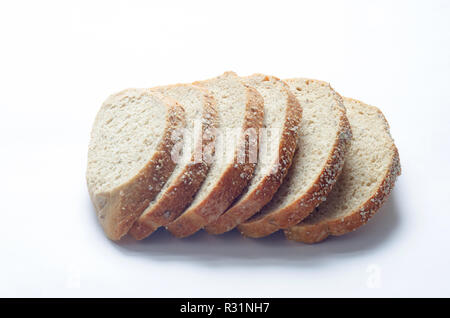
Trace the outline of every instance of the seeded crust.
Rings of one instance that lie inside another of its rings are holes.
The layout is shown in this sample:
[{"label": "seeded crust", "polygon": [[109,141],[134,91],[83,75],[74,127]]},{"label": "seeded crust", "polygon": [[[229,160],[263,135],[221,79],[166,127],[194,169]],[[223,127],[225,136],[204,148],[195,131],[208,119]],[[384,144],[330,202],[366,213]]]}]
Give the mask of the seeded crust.
[{"label": "seeded crust", "polygon": [[[195,162],[195,154],[192,152],[191,162],[186,164],[181,172],[171,183],[162,195],[159,195],[159,200],[149,207],[134,224],[129,233],[137,240],[143,239],[151,234],[161,226],[165,226],[177,218],[192,201],[197,191],[206,177],[209,169],[210,165],[202,156],[202,162]],[[184,86],[189,89],[197,90],[201,92],[203,99],[202,125],[201,134],[195,149],[202,149],[201,155],[207,152],[206,148],[214,145],[214,135],[210,133],[212,129],[217,128],[217,115],[216,102],[208,90],[201,87],[187,84],[177,84],[176,86]],[[161,88],[157,87],[151,90],[159,91]],[[202,139],[202,137],[211,137]],[[169,87],[162,87],[163,89]]]},{"label": "seeded crust", "polygon": [[[350,125],[348,121],[343,103],[342,97],[333,90],[336,103],[339,107],[340,116],[339,119],[339,127],[334,145],[324,166],[321,172],[308,190],[300,194],[298,198],[290,204],[280,209],[255,216],[247,221],[237,226],[242,235],[249,237],[256,238],[267,236],[279,230],[290,227],[298,223],[309,215],[326,197],[331,190],[343,167],[346,152],[352,135]],[[313,80],[308,80],[322,83],[328,86],[330,85],[324,82]],[[288,84],[296,79],[289,80],[285,80]],[[295,176],[300,178],[303,176]]]},{"label": "seeded crust", "polygon": [[[151,200],[156,196],[170,176],[176,164],[172,160],[170,154],[175,143],[172,137],[172,132],[185,126],[185,116],[184,109],[173,99],[157,94],[167,104],[168,112],[167,121],[163,135],[161,140],[157,146],[155,152],[144,168],[141,169],[132,179],[110,191],[96,194],[89,193],[96,209],[99,220],[108,238],[112,240],[118,240],[126,234],[136,220],[146,208]],[[117,95],[123,94],[127,91],[123,91]],[[156,93],[147,92],[151,95]]]},{"label": "seeded crust", "polygon": [[269,202],[282,183],[284,178],[287,173],[292,161],[295,151],[298,138],[299,126],[302,114],[302,109],[300,104],[293,94],[289,91],[289,86],[274,76],[268,76],[261,74],[255,74],[244,79],[262,81],[272,81],[274,87],[281,87],[282,92],[286,95],[286,111],[284,123],[278,148],[278,156],[276,162],[273,163],[273,169],[261,179],[259,183],[249,192],[246,193],[215,221],[206,226],[205,229],[209,234],[220,234],[229,231],[261,210],[261,208]]},{"label": "seeded crust", "polygon": [[[189,207],[176,219],[166,227],[174,236],[181,238],[191,235],[218,218],[232,202],[244,189],[253,175],[255,167],[255,163],[249,162],[249,148],[244,133],[239,141],[245,144],[245,163],[238,163],[237,153],[235,151],[234,163],[229,164],[225,169],[220,179],[216,182],[214,187],[202,201],[194,206]],[[244,132],[248,129],[255,129],[258,133],[263,124],[264,108],[264,103],[261,95],[253,88],[242,82],[242,85],[246,88],[247,100],[244,121],[242,131]],[[238,76],[232,72],[227,72],[223,76]],[[195,82],[194,85],[204,86],[203,82]]]},{"label": "seeded crust", "polygon": [[[396,179],[401,173],[401,169],[398,150],[392,140],[391,150],[392,154],[391,163],[377,189],[370,197],[356,209],[351,212],[344,217],[332,218],[321,220],[319,223],[311,224],[300,223],[283,231],[287,239],[307,243],[316,243],[325,240],[329,235],[339,236],[355,230],[367,223],[370,218],[377,212],[390,195],[395,184]],[[379,109],[376,109],[385,122],[385,127],[389,135],[389,126],[387,120]],[[345,98],[345,100],[363,104],[362,102],[349,98]]]}]

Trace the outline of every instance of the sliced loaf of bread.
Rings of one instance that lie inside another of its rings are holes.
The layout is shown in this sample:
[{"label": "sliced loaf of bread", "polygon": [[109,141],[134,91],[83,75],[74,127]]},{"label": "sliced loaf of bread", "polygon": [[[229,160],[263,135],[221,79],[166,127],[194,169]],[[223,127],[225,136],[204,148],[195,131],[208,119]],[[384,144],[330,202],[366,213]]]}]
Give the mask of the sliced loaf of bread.
[{"label": "sliced loaf of bread", "polygon": [[[262,127],[264,106],[262,97],[255,89],[244,84],[235,73],[228,72],[216,78],[194,83],[209,90],[217,102],[219,128],[216,135],[215,154],[208,174],[192,202],[182,214],[172,222],[167,225],[168,230],[177,237],[186,237],[196,232],[219,217],[246,186],[253,175],[255,163],[249,162],[249,147],[246,132],[250,129],[258,130]],[[243,157],[241,152],[244,148]]]},{"label": "sliced loaf of bread", "polygon": [[245,83],[255,88],[264,97],[264,123],[259,135],[252,138],[259,138],[259,153],[258,160],[254,175],[244,193],[235,201],[231,207],[216,220],[205,227],[206,232],[213,234],[220,234],[230,230],[256,213],[269,202],[281,184],[291,164],[296,147],[302,111],[299,102],[290,91],[288,86],[276,77],[259,74],[255,74],[251,76],[242,78]]},{"label": "sliced loaf of bread", "polygon": [[197,191],[206,177],[210,164],[206,159],[214,149],[214,134],[213,129],[217,128],[217,116],[216,103],[213,97],[205,88],[188,84],[180,84],[162,87],[152,89],[172,98],[181,104],[186,113],[186,128],[181,132],[184,138],[179,153],[174,153],[173,158],[177,163],[174,172],[159,193],[131,228],[130,233],[135,239],[143,239],[152,233],[161,226],[167,225],[181,214],[187,205],[191,203]]},{"label": "sliced loaf of bread", "polygon": [[328,83],[310,79],[289,79],[284,81],[290,86],[291,91],[299,101],[303,109],[303,115],[300,125],[300,133],[297,150],[291,167],[283,183],[271,201],[257,214],[245,222],[241,223],[238,228],[243,235],[256,238],[266,236],[278,230],[293,226],[309,215],[314,209],[319,204],[324,200],[332,188],[343,166],[344,156],[351,133],[342,99],[331,87]]},{"label": "sliced loaf of bread", "polygon": [[327,198],[310,216],[297,225],[285,230],[285,234],[288,239],[302,242],[311,243],[322,241],[330,235],[341,235],[354,230],[363,225],[374,215],[390,194],[395,182],[401,171],[398,151],[389,132],[389,125],[380,110],[356,100],[345,98],[344,102],[353,133],[353,137],[345,161],[343,171],[336,185]]},{"label": "sliced loaf of bread", "polygon": [[88,189],[100,222],[107,236],[113,240],[118,240],[127,233],[133,224],[161,189],[175,167],[170,155],[173,147],[178,141],[173,135],[174,131],[183,127],[185,123],[184,110],[177,102],[158,93],[143,89],[129,89],[111,96],[103,104],[96,117],[92,130],[88,153],[88,161],[86,174]]}]

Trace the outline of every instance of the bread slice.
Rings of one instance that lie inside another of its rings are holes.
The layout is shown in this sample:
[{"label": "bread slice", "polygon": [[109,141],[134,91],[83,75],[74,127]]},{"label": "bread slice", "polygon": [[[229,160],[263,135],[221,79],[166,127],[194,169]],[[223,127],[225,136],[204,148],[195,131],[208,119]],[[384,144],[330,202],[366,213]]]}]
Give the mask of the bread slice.
[{"label": "bread slice", "polygon": [[264,98],[264,127],[259,136],[259,156],[254,175],[245,191],[228,210],[217,219],[205,227],[206,232],[213,234],[220,234],[230,230],[256,213],[269,202],[281,184],[290,166],[295,152],[298,136],[302,110],[298,101],[290,91],[288,86],[276,77],[258,74],[243,78],[245,83],[255,88]]},{"label": "bread slice", "polygon": [[284,81],[290,86],[292,92],[299,101],[303,109],[303,115],[300,125],[300,134],[298,142],[298,148],[291,167],[282,185],[269,204],[264,207],[262,211],[247,221],[240,224],[238,228],[243,235],[256,238],[266,236],[276,231],[296,224],[310,214],[316,206],[323,201],[333,186],[342,168],[345,153],[351,132],[341,98],[331,87],[328,83],[310,79],[289,79]]},{"label": "bread slice", "polygon": [[[262,97],[255,89],[245,85],[235,73],[228,72],[216,78],[194,83],[209,90],[217,101],[219,128],[216,138],[215,156],[207,176],[191,204],[180,216],[166,227],[175,237],[186,237],[196,232],[217,218],[244,189],[253,174],[255,163],[249,162],[249,146],[246,132],[250,129],[258,130],[262,127],[264,107]],[[230,132],[236,136],[235,138],[228,136]]]},{"label": "bread slice", "polygon": [[347,109],[347,115],[352,127],[353,137],[349,150],[346,155],[343,171],[336,185],[325,202],[321,204],[313,214],[297,225],[285,230],[287,239],[309,243],[320,242],[330,235],[341,235],[354,230],[363,225],[373,216],[385,201],[391,192],[397,177],[401,172],[399,154],[389,131],[389,125],[380,110],[356,100],[345,98],[344,102]]},{"label": "bread slice", "polygon": [[118,240],[127,233],[132,225],[160,190],[174,169],[175,164],[171,159],[171,151],[177,141],[172,135],[175,130],[184,127],[184,110],[178,103],[160,94],[143,89],[128,89],[109,97],[103,104],[96,117],[91,134],[91,138],[88,151],[87,178],[88,189],[100,222],[107,236],[113,240]]},{"label": "bread slice", "polygon": [[143,239],[152,233],[161,226],[167,225],[181,214],[187,205],[191,203],[197,191],[206,177],[210,164],[205,159],[208,151],[213,151],[213,139],[212,129],[217,128],[217,117],[216,102],[210,93],[204,88],[197,86],[185,84],[179,84],[152,89],[178,101],[186,111],[186,128],[183,132],[184,140],[181,151],[181,156],[177,159],[177,164],[173,173],[160,192],[134,224],[129,233],[136,239]]}]

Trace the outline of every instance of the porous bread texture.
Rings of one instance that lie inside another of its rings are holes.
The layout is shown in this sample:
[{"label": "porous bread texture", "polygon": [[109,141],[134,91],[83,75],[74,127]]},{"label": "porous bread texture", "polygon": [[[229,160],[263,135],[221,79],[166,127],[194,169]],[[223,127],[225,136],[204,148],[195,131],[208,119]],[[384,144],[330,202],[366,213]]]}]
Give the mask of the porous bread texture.
[{"label": "porous bread texture", "polygon": [[[248,150],[249,146],[246,141],[245,132],[249,129],[259,129],[262,125],[264,113],[262,96],[255,89],[245,85],[235,73],[231,72],[226,73],[214,79],[193,83],[209,90],[216,100],[217,104],[219,127],[216,134],[215,153],[209,172],[191,204],[181,215],[166,227],[176,237],[185,237],[193,234],[217,218],[232,202],[242,191],[252,177],[255,164],[248,161]],[[245,149],[243,158],[239,158],[241,149]]]},{"label": "porous bread texture", "polygon": [[299,101],[303,109],[303,115],[300,125],[300,134],[297,145],[298,149],[293,159],[292,165],[282,185],[269,203],[260,212],[247,221],[240,224],[238,228],[243,235],[256,238],[266,236],[276,231],[296,224],[310,214],[317,205],[324,201],[327,195],[331,190],[342,169],[345,152],[351,136],[351,130],[345,112],[342,99],[331,87],[328,83],[311,79],[298,78],[285,80],[290,87],[291,91]]},{"label": "porous bread texture", "polygon": [[[108,98],[99,111],[95,120],[91,134],[91,141],[89,145],[87,173],[89,189],[94,193],[108,191],[128,180],[138,172],[145,164],[161,139],[166,124],[167,107],[162,98],[153,94],[149,94],[143,89],[127,89]],[[133,151],[129,151],[130,143],[134,146]],[[153,107],[146,107],[147,102]],[[146,125],[149,129],[141,129]]]},{"label": "porous bread texture", "polygon": [[385,201],[391,192],[397,177],[401,174],[401,170],[398,152],[389,131],[389,126],[385,118],[379,109],[353,99],[345,98],[344,102],[347,109],[347,115],[352,127],[353,137],[350,147],[347,153],[343,171],[336,185],[325,202],[320,205],[314,213],[297,225],[285,230],[285,234],[288,239],[310,243],[322,241],[330,235],[341,235],[354,230],[363,225],[374,215]]},{"label": "porous bread texture", "polygon": [[156,93],[143,89],[128,89],[110,96],[103,104],[96,117],[91,134],[91,138],[88,151],[87,178],[88,189],[100,222],[107,236],[113,240],[118,240],[124,235],[162,187],[175,166],[170,157],[170,152],[175,142],[172,137],[172,131],[184,126],[184,109],[173,100]]},{"label": "porous bread texture", "polygon": [[204,88],[188,84],[178,84],[151,89],[177,100],[184,107],[186,114],[186,127],[181,132],[184,138],[179,148],[180,152],[172,154],[177,156],[177,164],[171,176],[159,193],[131,228],[130,233],[133,237],[140,240],[148,236],[161,226],[165,226],[181,214],[183,210],[193,199],[195,194],[206,177],[210,164],[206,159],[208,152],[214,152],[214,137],[212,129],[217,128],[217,116],[216,103],[209,91]]},{"label": "porous bread texture", "polygon": [[264,98],[264,116],[263,129],[255,139],[259,140],[259,151],[257,155],[257,163],[253,177],[243,194],[235,201],[231,207],[216,220],[205,227],[206,232],[213,234],[220,234],[232,229],[259,211],[264,205],[268,203],[281,184],[291,164],[296,147],[302,111],[300,104],[290,91],[288,86],[276,77],[262,74],[255,74],[251,76],[242,78],[245,83],[255,88]]}]

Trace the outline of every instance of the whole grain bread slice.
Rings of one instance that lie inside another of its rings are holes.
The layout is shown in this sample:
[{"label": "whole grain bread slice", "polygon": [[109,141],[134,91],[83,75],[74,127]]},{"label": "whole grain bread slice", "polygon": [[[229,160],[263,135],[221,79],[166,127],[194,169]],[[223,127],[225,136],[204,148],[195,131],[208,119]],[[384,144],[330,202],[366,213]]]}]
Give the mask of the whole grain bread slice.
[{"label": "whole grain bread slice", "polygon": [[288,239],[302,242],[311,243],[322,241],[330,235],[338,236],[354,230],[365,224],[378,210],[391,193],[397,177],[401,172],[399,154],[389,131],[389,126],[381,111],[377,108],[353,99],[345,98],[344,103],[347,109],[347,115],[352,127],[353,137],[350,147],[346,155],[343,171],[336,185],[329,195],[326,201],[320,205],[314,213],[297,225],[285,230],[285,234]]},{"label": "whole grain bread slice", "polygon": [[241,223],[238,228],[243,235],[255,238],[266,236],[276,231],[295,225],[310,214],[318,204],[322,202],[330,191],[342,169],[344,158],[351,132],[341,97],[331,87],[328,83],[310,79],[297,78],[285,80],[292,92],[299,101],[303,109],[303,115],[300,125],[300,133],[297,150],[290,169],[282,185],[269,203],[257,214],[245,222]]},{"label": "whole grain bread slice", "polygon": [[143,89],[128,89],[109,97],[103,104],[96,117],[92,130],[88,153],[88,161],[86,174],[89,193],[93,202],[99,220],[108,238],[118,240],[127,233],[135,221],[161,189],[176,165],[171,159],[171,150],[178,141],[173,135],[174,131],[183,127],[185,123],[184,110],[177,102],[158,93]]},{"label": "whole grain bread slice", "polygon": [[217,128],[217,115],[216,102],[207,89],[198,86],[187,84],[178,84],[151,89],[172,98],[181,104],[186,113],[186,128],[181,132],[184,137],[176,159],[177,164],[173,173],[159,193],[131,228],[130,233],[133,237],[140,240],[148,236],[161,226],[165,226],[178,217],[191,202],[206,177],[210,164],[206,159],[214,150],[214,135],[212,130]]},{"label": "whole grain bread slice", "polygon": [[219,217],[232,202],[243,190],[253,175],[255,163],[249,161],[249,144],[246,131],[260,129],[263,122],[264,103],[261,95],[253,88],[247,85],[233,72],[228,72],[220,76],[209,80],[193,83],[209,90],[217,102],[219,128],[216,135],[215,154],[208,175],[188,208],[176,219],[166,226],[168,230],[177,237],[186,237],[196,232]]},{"label": "whole grain bread slice", "polygon": [[297,142],[302,110],[298,101],[290,91],[288,86],[276,77],[262,74],[255,74],[251,76],[242,78],[245,83],[255,88],[264,97],[264,124],[259,136],[253,138],[259,138],[259,153],[258,160],[254,175],[243,194],[234,202],[230,208],[217,219],[205,227],[206,232],[213,234],[220,234],[230,230],[256,213],[271,200],[273,196],[280,186],[291,164],[295,151]]}]

